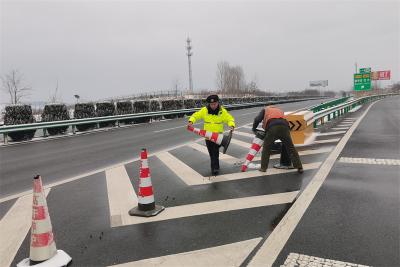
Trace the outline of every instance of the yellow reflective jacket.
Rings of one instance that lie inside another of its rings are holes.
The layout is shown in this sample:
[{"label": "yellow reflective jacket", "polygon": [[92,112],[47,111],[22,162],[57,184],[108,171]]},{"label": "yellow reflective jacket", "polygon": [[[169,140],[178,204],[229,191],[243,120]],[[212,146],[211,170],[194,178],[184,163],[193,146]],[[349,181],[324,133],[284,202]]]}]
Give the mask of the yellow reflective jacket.
[{"label": "yellow reflective jacket", "polygon": [[203,107],[198,111],[194,113],[193,113],[189,119],[190,122],[194,123],[198,120],[203,119],[204,121],[204,130],[214,132],[223,133],[224,131],[224,123],[231,127],[235,127],[235,122],[233,116],[229,114],[227,110],[222,106],[220,106],[220,111],[219,109],[218,115],[209,114],[208,111],[207,107]]}]

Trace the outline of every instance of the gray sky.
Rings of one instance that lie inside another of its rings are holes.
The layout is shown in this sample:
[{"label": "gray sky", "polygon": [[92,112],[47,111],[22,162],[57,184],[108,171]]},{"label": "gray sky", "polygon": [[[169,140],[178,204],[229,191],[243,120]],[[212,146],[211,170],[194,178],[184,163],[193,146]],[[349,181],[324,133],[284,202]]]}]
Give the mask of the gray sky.
[{"label": "gray sky", "polygon": [[[215,88],[215,75],[217,62],[224,59],[233,65],[242,65],[248,81],[256,77],[260,88],[272,91],[300,90],[306,88],[310,80],[329,79],[329,90],[350,90],[356,61],[360,67],[370,67],[374,70],[392,70],[392,81],[399,81],[400,43],[400,1],[247,1],[219,2],[191,1],[169,2],[105,1],[1,1],[1,59],[0,74],[3,75],[15,67],[24,73],[25,81],[34,88],[30,100],[48,100],[58,81],[62,99],[68,102],[73,102],[73,94],[79,94],[85,99],[96,99],[172,88],[174,80],[179,79],[180,90],[188,87],[187,60],[185,48],[187,35],[191,36],[194,54],[192,58],[194,89]],[[8,97],[1,92],[2,103]]]}]

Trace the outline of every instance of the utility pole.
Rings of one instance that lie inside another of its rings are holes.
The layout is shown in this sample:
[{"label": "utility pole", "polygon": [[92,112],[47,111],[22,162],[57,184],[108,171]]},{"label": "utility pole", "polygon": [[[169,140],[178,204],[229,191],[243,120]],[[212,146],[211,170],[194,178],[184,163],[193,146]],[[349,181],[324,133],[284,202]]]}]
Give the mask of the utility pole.
[{"label": "utility pole", "polygon": [[189,37],[187,39],[187,48],[186,46],[188,59],[189,79],[189,94],[193,94],[193,86],[192,77],[191,60],[191,56],[194,54],[191,51],[192,47],[190,43],[191,43],[191,41]]}]

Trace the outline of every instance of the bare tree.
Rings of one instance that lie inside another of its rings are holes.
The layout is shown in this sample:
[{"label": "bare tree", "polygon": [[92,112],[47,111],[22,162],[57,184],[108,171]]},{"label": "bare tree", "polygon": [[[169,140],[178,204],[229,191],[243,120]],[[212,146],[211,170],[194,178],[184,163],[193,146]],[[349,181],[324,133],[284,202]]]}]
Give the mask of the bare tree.
[{"label": "bare tree", "polygon": [[11,72],[7,74],[3,77],[1,77],[2,83],[2,90],[11,96],[10,97],[11,104],[16,104],[20,103],[21,99],[30,95],[31,87],[23,85],[23,76],[19,71],[14,69],[14,70],[9,71]]},{"label": "bare tree", "polygon": [[56,87],[53,93],[53,94],[50,95],[50,103],[54,103],[58,102],[58,92],[59,84],[58,86],[58,81],[57,79]]},{"label": "bare tree", "polygon": [[230,66],[228,62],[224,61],[220,61],[217,65],[216,79],[217,87],[221,92],[223,94],[236,94],[240,93],[244,91],[246,86],[245,78],[243,70],[241,66]]}]

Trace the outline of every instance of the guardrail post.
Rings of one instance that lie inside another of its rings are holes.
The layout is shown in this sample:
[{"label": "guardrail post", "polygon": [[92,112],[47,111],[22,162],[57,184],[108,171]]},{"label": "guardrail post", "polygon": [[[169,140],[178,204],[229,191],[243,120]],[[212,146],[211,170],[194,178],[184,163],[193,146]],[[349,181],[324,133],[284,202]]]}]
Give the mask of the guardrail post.
[{"label": "guardrail post", "polygon": [[76,129],[75,125],[72,125],[72,133],[75,134],[76,134]]},{"label": "guardrail post", "polygon": [[117,120],[117,127],[120,127],[120,122],[121,121]]},{"label": "guardrail post", "polygon": [[8,135],[9,134],[5,133],[3,135],[4,140],[4,144],[6,144],[7,146],[8,142]]},{"label": "guardrail post", "polygon": [[43,128],[43,136],[45,137],[49,136],[47,134],[47,129],[45,128]]}]

